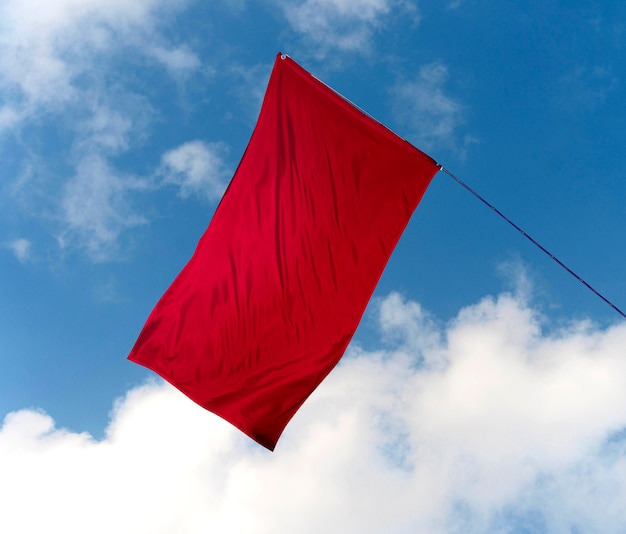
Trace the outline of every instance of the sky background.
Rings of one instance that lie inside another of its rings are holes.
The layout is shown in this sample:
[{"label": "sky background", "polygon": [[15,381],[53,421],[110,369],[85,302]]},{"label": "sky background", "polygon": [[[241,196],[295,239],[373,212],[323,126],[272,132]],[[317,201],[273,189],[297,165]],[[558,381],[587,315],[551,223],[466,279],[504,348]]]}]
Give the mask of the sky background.
[{"label": "sky background", "polygon": [[0,423],[0,532],[237,533],[528,533],[624,532],[626,521],[626,325],[620,316],[442,172],[435,177],[390,261],[346,356],[290,423],[272,454],[126,358],[152,307],[190,257],[242,155],[252,131],[276,52],[283,52],[460,177],[624,310],[626,306],[625,250],[626,186],[626,6],[619,1],[343,0],[0,0]]}]

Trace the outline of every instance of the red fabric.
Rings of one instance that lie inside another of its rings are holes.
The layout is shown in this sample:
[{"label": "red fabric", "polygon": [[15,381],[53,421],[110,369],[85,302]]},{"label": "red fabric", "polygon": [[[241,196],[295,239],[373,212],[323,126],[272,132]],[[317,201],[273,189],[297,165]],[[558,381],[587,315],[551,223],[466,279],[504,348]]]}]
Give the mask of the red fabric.
[{"label": "red fabric", "polygon": [[273,450],[282,431],[300,406],[340,360],[359,322],[394,247],[438,168],[433,160],[360,111],[289,58],[277,56],[257,124],[241,162],[193,256],[156,305],[128,358],[153,370],[199,404],[230,422],[263,446]]}]

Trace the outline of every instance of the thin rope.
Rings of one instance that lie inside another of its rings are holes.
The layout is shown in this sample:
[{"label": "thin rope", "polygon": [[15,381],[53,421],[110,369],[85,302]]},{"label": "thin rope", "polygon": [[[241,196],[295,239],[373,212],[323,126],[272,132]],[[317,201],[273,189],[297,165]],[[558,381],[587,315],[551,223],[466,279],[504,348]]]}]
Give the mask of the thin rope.
[{"label": "thin rope", "polygon": [[439,165],[441,171],[445,173],[453,179],[508,223],[553,260],[575,278],[616,311],[623,317],[626,318],[626,314],[608,299],[577,274],[560,260],[513,222],[501,212],[466,184],[453,174],[443,167],[443,165]]}]

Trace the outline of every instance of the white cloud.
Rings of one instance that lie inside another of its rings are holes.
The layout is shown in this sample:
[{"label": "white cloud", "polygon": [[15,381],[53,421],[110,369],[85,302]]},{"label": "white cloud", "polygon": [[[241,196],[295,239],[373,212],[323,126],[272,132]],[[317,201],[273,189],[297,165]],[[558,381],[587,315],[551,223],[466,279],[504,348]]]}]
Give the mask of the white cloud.
[{"label": "white cloud", "polygon": [[165,184],[173,184],[179,187],[180,194],[183,198],[193,195],[204,197],[213,200],[221,198],[227,184],[229,173],[223,157],[227,147],[222,143],[205,143],[198,140],[185,143],[174,149],[167,152],[162,156],[160,173]]},{"label": "white cloud", "polygon": [[5,106],[0,107],[0,135],[4,131],[12,128],[20,122],[20,115],[14,108],[7,105],[3,105]]},{"label": "white cloud", "polygon": [[[128,86],[120,75],[119,64],[127,61],[160,65],[177,79],[200,66],[198,58],[187,45],[173,42],[162,30],[171,20],[171,16],[186,4],[187,0],[138,0],[130,2],[123,0],[8,0],[0,3],[0,89],[2,104],[0,108],[0,133],[18,132],[23,125],[57,132],[61,142],[53,154],[46,154],[47,146],[28,146],[23,154],[19,176],[31,175],[31,180],[17,179],[10,189],[23,205],[28,205],[30,213],[48,223],[53,219],[62,226],[54,229],[62,246],[76,245],[87,250],[91,258],[102,260],[117,250],[117,240],[123,231],[146,221],[129,207],[131,194],[144,189],[144,185],[116,170],[111,158],[133,149],[145,140],[154,112],[147,100]],[[33,177],[33,161],[45,162],[44,169]],[[38,194],[32,195],[35,181]]]},{"label": "white cloud", "polygon": [[65,246],[74,243],[86,250],[90,258],[96,261],[102,261],[114,255],[117,249],[117,239],[121,232],[128,228],[147,223],[142,216],[134,212],[130,204],[129,196],[131,192],[148,188],[145,181],[116,173],[100,155],[86,156],[78,163],[76,173],[65,185],[61,204],[63,223],[66,229],[62,235],[60,242]]},{"label": "white cloud", "polygon": [[445,92],[444,88],[448,78],[448,69],[442,62],[435,62],[422,66],[415,79],[398,82],[392,90],[393,108],[397,122],[402,126],[408,129],[408,137],[414,141],[417,146],[426,150],[431,150],[435,148],[450,148],[462,151],[472,139],[467,138],[460,143],[458,130],[464,122],[463,115],[464,110],[462,105],[456,100]]},{"label": "white cloud", "polygon": [[32,250],[32,245],[30,241],[24,238],[19,238],[12,241],[6,243],[5,246],[11,250],[15,256],[21,263],[25,263],[31,258]]},{"label": "white cloud", "polygon": [[311,42],[317,50],[319,56],[323,57],[333,50],[344,52],[369,52],[371,40],[376,30],[382,26],[385,18],[394,10],[402,9],[416,17],[414,4],[405,0],[305,0],[296,3],[292,2],[281,2],[286,18],[293,29]]},{"label": "white cloud", "polygon": [[175,76],[178,74],[194,70],[200,67],[200,61],[197,55],[190,50],[185,46],[181,46],[174,48],[165,48],[161,46],[154,46],[150,52],[153,56],[169,70],[171,74]]},{"label": "white cloud", "polygon": [[125,45],[130,45],[151,54],[156,49],[160,50],[164,63],[169,66],[171,60],[167,53],[176,54],[174,50],[168,50],[164,43],[159,49],[153,44],[162,40],[155,28],[158,24],[157,13],[162,16],[166,11],[175,9],[185,2],[166,2],[162,0],[139,0],[132,2],[117,0],[8,0],[0,5],[0,18],[3,22],[0,28],[0,85],[18,102],[33,113],[37,106],[53,106],[80,98],[81,89],[78,78],[88,72],[97,71],[100,57],[116,52]]},{"label": "white cloud", "polygon": [[0,531],[21,534],[59,528],[68,533],[91,532],[165,533],[228,532],[232,533],[405,532],[479,533],[520,531],[621,533],[626,520],[626,389],[626,324],[601,329],[578,323],[551,333],[534,310],[507,293],[461,310],[456,319],[444,327],[437,326],[417,304],[392,294],[380,304],[382,327],[395,333],[396,345],[372,353],[355,347],[306,403],[289,426],[273,454],[263,450],[226,423],[198,407],[170,386],[152,384],[131,390],[116,406],[104,440],[55,428],[51,417],[28,409],[8,415],[0,432],[0,503]]},{"label": "white cloud", "polygon": [[460,7],[465,3],[464,0],[453,0],[449,2],[447,6],[448,9],[453,10],[457,9]]},{"label": "white cloud", "polygon": [[84,133],[86,137],[78,143],[91,145],[92,147],[103,149],[109,152],[116,153],[125,151],[129,145],[129,136],[132,126],[132,121],[131,116],[104,106],[96,105],[91,112],[91,116],[82,123],[79,127]]}]

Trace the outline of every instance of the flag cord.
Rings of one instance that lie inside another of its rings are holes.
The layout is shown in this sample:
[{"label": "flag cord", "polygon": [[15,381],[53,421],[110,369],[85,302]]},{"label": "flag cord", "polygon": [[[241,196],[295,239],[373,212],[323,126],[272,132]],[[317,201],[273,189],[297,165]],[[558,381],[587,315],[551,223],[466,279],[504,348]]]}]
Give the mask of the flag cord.
[{"label": "flag cord", "polygon": [[626,318],[626,314],[608,299],[577,274],[554,255],[529,235],[522,229],[486,200],[456,176],[439,164],[440,169],[463,187],[474,196],[498,215],[547,255],[570,274],[605,302],[623,317]]}]

